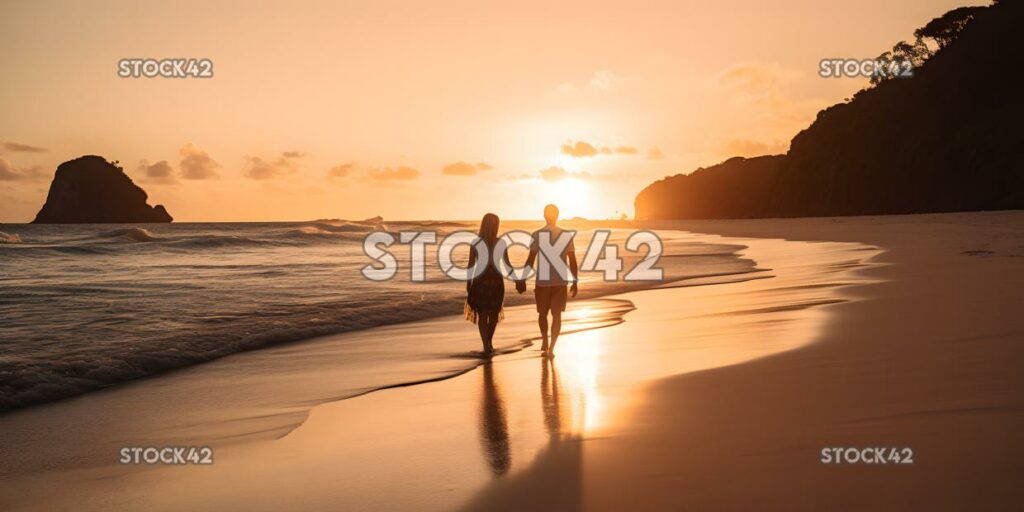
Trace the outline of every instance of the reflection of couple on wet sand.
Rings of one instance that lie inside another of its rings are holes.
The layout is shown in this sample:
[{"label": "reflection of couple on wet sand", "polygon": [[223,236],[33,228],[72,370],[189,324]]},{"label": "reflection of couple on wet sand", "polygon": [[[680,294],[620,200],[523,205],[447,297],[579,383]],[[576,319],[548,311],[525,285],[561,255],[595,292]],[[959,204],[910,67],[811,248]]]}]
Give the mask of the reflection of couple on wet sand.
[{"label": "reflection of couple on wet sand", "polygon": [[[510,422],[509,411],[501,393],[501,378],[506,365],[488,361],[482,365],[482,380],[480,422],[480,438],[485,460],[494,478],[479,500],[474,500],[462,507],[462,512],[535,511],[555,511],[570,512],[582,510],[583,468],[583,442],[573,431],[581,426],[573,422],[585,416],[586,400],[577,394],[581,390],[561,381],[555,359],[541,358],[540,405],[546,442],[538,445],[539,450],[532,453],[530,435],[525,436],[525,445],[516,450],[512,450],[512,440],[521,438],[510,434],[509,424],[522,425],[523,415]],[[519,471],[513,471],[512,454],[522,454]],[[539,485],[545,492],[535,492]],[[516,365],[515,359],[506,362]]]},{"label": "reflection of couple on wet sand", "polygon": [[[481,429],[481,438],[488,463],[494,476],[504,475],[511,467],[511,456],[507,412],[494,377],[493,363],[487,361],[483,366],[482,378],[483,382],[480,423]],[[562,428],[562,408],[568,404],[560,399],[561,388],[558,379],[558,374],[553,362],[546,358],[542,362],[541,391],[541,402],[545,429],[548,434],[550,442],[555,443],[561,440]]]},{"label": "reflection of couple on wet sand", "polygon": [[[559,210],[555,205],[549,203],[544,209],[545,226],[533,233],[528,256],[525,265],[528,269],[538,262],[534,292],[542,341],[541,351],[545,357],[553,357],[555,348],[561,328],[561,314],[565,311],[568,296],[576,297],[578,269],[572,233],[568,232],[567,242],[555,258],[550,258],[540,246],[559,248],[563,229],[557,225]],[[478,325],[485,355],[491,355],[494,349],[492,341],[498,323],[501,318],[505,291],[504,284],[505,277],[514,278],[505,243],[498,238],[499,217],[489,212],[482,219],[479,231],[479,239],[470,250],[469,268],[475,277],[467,281],[467,295],[466,308],[467,318]],[[503,272],[492,258],[478,258],[478,252],[482,255],[502,254],[507,269]],[[516,289],[521,294],[527,290],[526,279],[516,280]]]}]

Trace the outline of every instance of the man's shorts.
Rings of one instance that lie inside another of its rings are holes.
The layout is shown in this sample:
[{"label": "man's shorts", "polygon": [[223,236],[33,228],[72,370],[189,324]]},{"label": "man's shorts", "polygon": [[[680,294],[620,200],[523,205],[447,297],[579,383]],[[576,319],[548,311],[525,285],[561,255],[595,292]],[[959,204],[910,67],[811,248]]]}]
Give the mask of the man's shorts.
[{"label": "man's shorts", "polygon": [[535,293],[536,305],[538,313],[545,313],[550,310],[559,311],[565,311],[567,300],[567,285],[556,285],[554,286],[535,286]]}]

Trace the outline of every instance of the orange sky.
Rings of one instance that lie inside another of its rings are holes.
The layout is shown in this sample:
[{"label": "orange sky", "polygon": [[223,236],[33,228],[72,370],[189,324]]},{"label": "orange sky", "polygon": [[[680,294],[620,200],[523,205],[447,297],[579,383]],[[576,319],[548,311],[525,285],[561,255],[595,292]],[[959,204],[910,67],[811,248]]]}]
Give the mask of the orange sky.
[{"label": "orange sky", "polygon": [[[620,211],[632,215],[633,196],[651,181],[733,156],[785,152],[790,138],[813,119],[818,109],[846,98],[866,83],[864,79],[820,79],[816,74],[822,57],[871,58],[963,0],[834,2],[788,1],[696,2],[387,2],[184,2],[172,7],[140,2],[4,2],[0,12],[0,176],[0,222],[29,222],[40,207],[57,164],[87,153],[121,161],[126,171],[179,221],[290,220],[367,217],[476,219],[489,210],[505,218],[537,218],[544,203],[558,202],[565,216],[608,217]],[[209,57],[214,63],[213,79],[119,79],[116,64],[124,57]]]}]

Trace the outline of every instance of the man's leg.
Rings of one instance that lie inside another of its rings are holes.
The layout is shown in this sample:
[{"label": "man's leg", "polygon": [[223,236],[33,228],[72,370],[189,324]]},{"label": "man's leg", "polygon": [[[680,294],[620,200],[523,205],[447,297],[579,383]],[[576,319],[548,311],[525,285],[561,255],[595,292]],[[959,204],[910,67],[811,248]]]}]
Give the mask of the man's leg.
[{"label": "man's leg", "polygon": [[547,318],[548,312],[547,308],[539,308],[538,313],[538,325],[541,332],[542,340],[541,352],[547,352],[549,347],[548,328],[548,323]]},{"label": "man's leg", "polygon": [[551,296],[550,307],[550,311],[552,316],[551,331],[551,341],[549,355],[553,356],[555,347],[560,333],[561,325],[561,313],[565,310],[567,297],[567,291],[565,286],[561,286],[553,289]]},{"label": "man's leg", "polygon": [[548,324],[547,315],[551,308],[551,298],[550,289],[546,287],[535,287],[535,293],[536,307],[538,314],[538,325],[541,332],[542,342],[541,352],[547,352],[549,347],[548,328]]},{"label": "man's leg", "polygon": [[552,355],[560,333],[561,323],[561,311],[556,308],[552,308],[551,313],[552,317],[550,338],[551,337],[550,352]]}]

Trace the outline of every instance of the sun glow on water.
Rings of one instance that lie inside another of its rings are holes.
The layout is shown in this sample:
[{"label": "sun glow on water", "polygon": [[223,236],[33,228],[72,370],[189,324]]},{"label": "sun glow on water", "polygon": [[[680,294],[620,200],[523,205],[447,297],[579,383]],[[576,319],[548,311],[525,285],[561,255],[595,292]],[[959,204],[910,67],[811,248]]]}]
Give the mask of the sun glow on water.
[{"label": "sun glow on water", "polygon": [[562,376],[566,389],[570,390],[569,397],[571,404],[570,433],[577,435],[586,435],[601,427],[606,421],[605,398],[600,388],[598,379],[601,370],[602,354],[605,350],[605,340],[603,331],[598,329],[574,334],[558,346],[557,368]]}]

